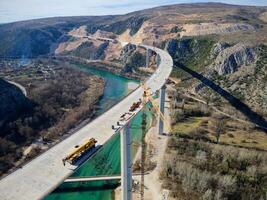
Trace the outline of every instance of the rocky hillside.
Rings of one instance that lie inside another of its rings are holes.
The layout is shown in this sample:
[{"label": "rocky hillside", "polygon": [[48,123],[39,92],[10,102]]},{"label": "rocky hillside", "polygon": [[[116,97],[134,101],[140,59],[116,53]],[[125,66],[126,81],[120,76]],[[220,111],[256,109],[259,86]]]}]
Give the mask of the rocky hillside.
[{"label": "rocky hillside", "polygon": [[[239,43],[231,47],[227,48],[227,43],[223,44],[219,43],[220,44],[216,44],[214,51],[214,52],[218,53],[212,67],[213,67],[216,72],[220,75],[230,74],[235,72],[238,71],[238,68],[243,66],[247,66],[253,64],[257,59],[257,53],[254,47],[249,46],[241,43]],[[216,47],[220,46],[220,50]]]},{"label": "rocky hillside", "polygon": [[[218,85],[217,89],[218,91],[223,89],[227,91],[232,95],[249,106],[254,111],[262,116],[267,117],[267,103],[266,99],[267,95],[266,84],[266,46],[258,44],[240,42],[238,43],[228,43],[224,41],[219,41],[218,37],[195,37],[175,40],[171,40],[166,43],[166,50],[168,50],[174,59],[176,68],[174,69],[173,76],[181,78],[185,80],[190,77],[189,73],[185,73],[184,69],[188,68],[187,72],[196,73],[195,77],[200,77],[203,81],[205,77],[209,81]],[[191,81],[187,81],[186,87],[197,93],[212,102],[218,102],[218,95],[209,89],[205,83],[201,83],[196,79],[188,79]]]},{"label": "rocky hillside", "polygon": [[1,101],[0,108],[0,127],[3,122],[6,121],[13,119],[14,120],[18,116],[24,112],[32,108],[32,104],[30,100],[25,97],[21,90],[14,85],[9,83],[2,79],[0,79],[0,103]]},{"label": "rocky hillside", "polygon": [[[116,38],[122,41],[151,44],[168,50],[173,57],[177,66],[184,66],[203,74],[226,87],[227,91],[234,92],[236,96],[243,99],[251,105],[255,105],[254,100],[250,102],[244,90],[234,86],[238,81],[234,82],[229,80],[243,80],[248,73],[253,74],[255,70],[256,62],[260,59],[259,46],[267,43],[266,7],[241,6],[217,3],[199,3],[195,4],[182,4],[159,7],[116,16],[84,17],[68,17],[43,19],[0,25],[1,48],[0,57],[11,57],[22,58],[35,57],[54,54],[58,56],[69,56],[92,60],[101,60],[114,63],[121,68],[120,72],[130,72],[139,71],[145,64],[145,52],[131,46],[121,47],[120,45],[86,38],[85,36],[91,36]],[[188,77],[188,74],[180,70],[174,70],[174,75],[180,77]],[[151,63],[155,63],[155,58],[151,58]],[[245,91],[249,89],[243,85]],[[197,90],[202,89],[198,85]],[[224,83],[222,80],[227,79]]]},{"label": "rocky hillside", "polygon": [[[235,6],[226,4],[212,3],[202,3],[198,4],[183,4],[166,6],[130,13],[126,15],[95,17],[68,17],[52,18],[26,21],[0,25],[0,35],[1,39],[0,44],[1,48],[0,53],[0,57],[15,57],[19,58],[26,57],[35,57],[41,55],[53,54],[62,42],[75,42],[75,39],[67,34],[75,28],[84,27],[85,34],[100,34],[107,33],[112,36],[124,40],[139,42],[143,42],[156,45],[160,45],[164,41],[183,36],[192,36],[212,34],[227,34],[245,32],[250,33],[255,31],[258,36],[255,40],[266,40],[266,36],[261,35],[266,29],[264,23],[266,7]],[[85,41],[76,43],[75,48],[77,48]],[[246,40],[251,40],[251,37],[247,36]],[[87,42],[86,46],[90,45]]]}]

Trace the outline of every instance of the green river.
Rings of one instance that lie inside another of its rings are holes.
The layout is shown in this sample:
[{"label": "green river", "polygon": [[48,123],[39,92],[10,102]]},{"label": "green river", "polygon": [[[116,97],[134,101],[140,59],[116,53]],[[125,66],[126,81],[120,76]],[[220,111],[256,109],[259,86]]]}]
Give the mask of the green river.
[{"label": "green river", "polygon": [[[112,200],[114,195],[114,189],[119,186],[118,181],[95,181],[97,182],[79,183],[65,183],[61,185],[54,191],[50,195],[45,198],[45,200]],[[97,153],[79,167],[72,176],[111,175],[111,174],[116,175],[120,174],[120,135],[116,134],[108,141],[104,145]],[[98,114],[102,113],[120,100],[136,88],[138,82],[113,74],[109,72],[91,68],[81,65],[77,66],[83,71],[102,77],[106,83],[103,96],[99,103],[99,108]],[[133,142],[132,149],[132,158],[136,154],[137,148],[141,141],[142,134],[141,133],[141,117],[142,113],[140,112],[132,121],[130,131]],[[147,108],[146,112],[147,116],[147,130],[152,124],[152,114]]]}]

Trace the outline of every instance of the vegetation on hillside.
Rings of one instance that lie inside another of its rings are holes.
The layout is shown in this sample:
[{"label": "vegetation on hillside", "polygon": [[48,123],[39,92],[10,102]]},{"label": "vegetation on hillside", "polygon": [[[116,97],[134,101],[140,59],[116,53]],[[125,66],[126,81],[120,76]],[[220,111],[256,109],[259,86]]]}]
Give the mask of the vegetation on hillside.
[{"label": "vegetation on hillside", "polygon": [[169,140],[164,165],[160,176],[163,182],[163,188],[170,190],[171,196],[175,199],[179,198],[191,200],[198,199],[212,200],[215,199],[241,199],[243,200],[264,198],[267,186],[267,170],[266,166],[267,156],[267,137],[265,133],[245,124],[235,121],[227,116],[215,112],[211,106],[196,101],[172,91],[168,96],[172,98],[171,111],[173,130],[173,135]]},{"label": "vegetation on hillside", "polygon": [[105,58],[105,51],[108,46],[108,43],[106,42],[99,45],[99,47],[95,47],[93,44],[93,42],[84,42],[76,49],[69,54],[76,56],[77,57],[78,57],[95,60],[100,60]]},{"label": "vegetation on hillside", "polygon": [[98,29],[104,31],[112,32],[119,35],[126,31],[128,28],[130,31],[130,35],[133,35],[139,30],[143,23],[145,21],[149,18],[148,17],[142,16],[128,16],[120,18],[119,16],[115,16],[113,20],[106,22],[108,21],[103,22],[102,24],[98,24],[88,25],[87,27],[87,31],[90,33],[95,33]]},{"label": "vegetation on hillside", "polygon": [[207,66],[212,63],[213,59],[210,54],[213,46],[215,42],[214,38],[207,36],[204,37],[200,37],[184,38],[177,40],[177,47],[174,55],[172,56],[175,62],[174,71],[173,69],[172,76],[179,77],[187,76],[187,74],[176,68],[180,65],[185,66],[193,70],[200,72],[204,70],[206,66]]},{"label": "vegetation on hillside", "polygon": [[184,139],[174,136],[169,141],[168,146],[168,150],[161,176],[164,182],[164,187],[171,190],[171,195],[175,198],[183,196],[183,199],[202,199],[206,200],[215,199],[263,199],[266,191],[267,183],[267,170],[266,166],[267,156],[267,152],[261,152],[221,145],[207,143],[193,140]]},{"label": "vegetation on hillside", "polygon": [[[100,96],[102,95],[104,83],[101,79],[67,67],[63,68],[57,68],[55,73],[51,73],[44,81],[40,75],[41,71],[34,68],[25,68],[24,73],[29,75],[15,77],[26,85],[29,85],[28,90],[28,96],[34,104],[33,108],[22,113],[14,120],[6,122],[1,126],[0,145],[0,176],[13,166],[15,165],[16,161],[22,157],[23,153],[23,147],[29,145],[37,139],[41,139],[41,141],[45,143],[55,141],[62,135],[75,126],[83,119],[92,117],[94,114],[94,105]],[[28,155],[35,156],[33,154]]]},{"label": "vegetation on hillside", "polygon": [[131,56],[127,62],[125,66],[127,72],[133,72],[131,71],[136,70],[140,67],[142,67],[146,65],[146,60],[145,56],[141,53],[137,51],[135,51]]}]

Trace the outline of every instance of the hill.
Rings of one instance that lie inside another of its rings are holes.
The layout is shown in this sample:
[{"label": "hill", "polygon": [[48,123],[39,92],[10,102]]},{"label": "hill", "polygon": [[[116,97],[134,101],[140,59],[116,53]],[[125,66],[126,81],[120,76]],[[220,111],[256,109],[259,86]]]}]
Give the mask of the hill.
[{"label": "hill", "polygon": [[[195,35],[194,30],[198,29],[199,23],[206,23],[206,30],[201,31],[197,34],[234,32],[247,30],[252,32],[255,28],[260,33],[267,30],[263,26],[266,7],[239,6],[233,5],[214,3],[201,3],[199,4],[183,4],[159,7],[131,13],[125,15],[90,17],[61,17],[32,20],[0,25],[0,35],[1,39],[0,44],[1,48],[0,53],[0,57],[4,58],[9,57],[23,58],[34,57],[41,55],[53,54],[59,43],[69,40],[70,36],[66,33],[73,29],[85,25],[88,33],[93,34],[98,30],[111,32],[121,37],[125,37],[149,43],[153,42],[157,44],[169,38],[175,38],[179,33],[186,36]],[[266,37],[262,38],[266,42]]]}]

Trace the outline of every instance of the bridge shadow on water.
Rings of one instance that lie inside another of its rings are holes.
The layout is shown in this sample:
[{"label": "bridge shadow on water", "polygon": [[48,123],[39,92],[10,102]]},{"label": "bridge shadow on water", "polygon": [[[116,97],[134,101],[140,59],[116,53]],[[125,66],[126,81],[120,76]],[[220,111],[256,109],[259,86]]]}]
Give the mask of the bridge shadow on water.
[{"label": "bridge shadow on water", "polygon": [[209,87],[225,99],[235,108],[246,116],[249,120],[267,133],[267,121],[260,115],[254,111],[247,105],[238,99],[222,88],[211,80],[196,72],[176,62],[175,65],[176,66],[181,69],[188,73],[192,76],[200,81],[205,85]]},{"label": "bridge shadow on water", "polygon": [[114,180],[113,183],[107,183],[107,182],[102,184],[96,185],[91,184],[87,183],[79,183],[79,185],[75,185],[75,186],[65,184],[62,186],[61,186],[52,192],[54,193],[60,193],[77,192],[88,192],[92,191],[92,192],[108,190],[115,190],[120,184],[118,180],[117,183],[114,183]]}]

